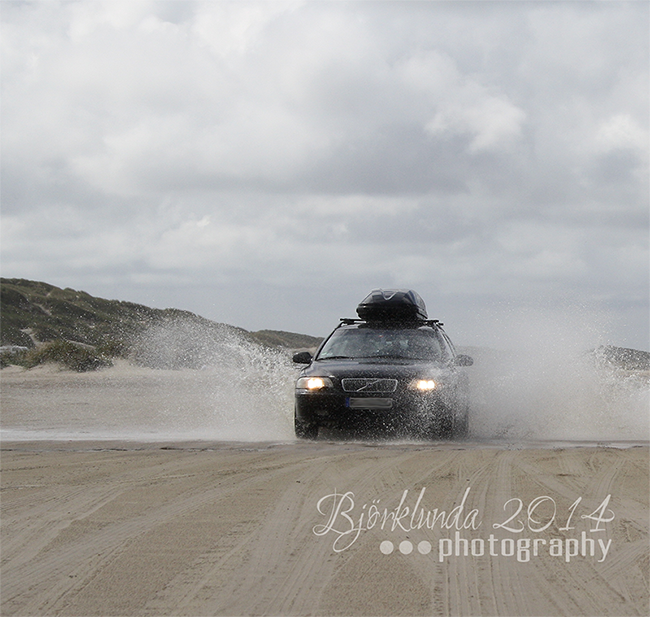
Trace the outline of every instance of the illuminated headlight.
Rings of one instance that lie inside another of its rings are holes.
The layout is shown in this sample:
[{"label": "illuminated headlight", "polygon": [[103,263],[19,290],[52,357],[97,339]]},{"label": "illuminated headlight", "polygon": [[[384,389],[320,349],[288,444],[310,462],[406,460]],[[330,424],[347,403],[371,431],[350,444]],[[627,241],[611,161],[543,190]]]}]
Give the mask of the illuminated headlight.
[{"label": "illuminated headlight", "polygon": [[412,386],[416,389],[423,392],[427,391],[431,391],[437,388],[437,384],[434,380],[420,379],[413,382]]},{"label": "illuminated headlight", "polygon": [[297,380],[296,385],[296,389],[308,390],[313,392],[318,391],[324,388],[333,387],[333,385],[330,379],[326,377],[302,377]]}]

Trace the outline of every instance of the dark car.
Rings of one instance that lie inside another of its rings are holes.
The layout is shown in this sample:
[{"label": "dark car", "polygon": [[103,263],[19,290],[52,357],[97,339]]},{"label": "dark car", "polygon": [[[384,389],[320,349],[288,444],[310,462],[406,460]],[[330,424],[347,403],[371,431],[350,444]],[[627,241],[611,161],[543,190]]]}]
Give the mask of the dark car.
[{"label": "dark car", "polygon": [[393,436],[412,436],[433,439],[453,437],[462,438],[467,434],[469,405],[468,377],[463,368],[474,363],[471,357],[457,354],[440,321],[428,319],[424,303],[418,294],[411,290],[375,290],[356,308],[360,319],[344,319],[312,356],[308,351],[294,354],[294,362],[308,364],[301,371],[296,383],[295,396],[295,433],[298,438],[315,439],[321,427],[357,432],[370,432]]}]

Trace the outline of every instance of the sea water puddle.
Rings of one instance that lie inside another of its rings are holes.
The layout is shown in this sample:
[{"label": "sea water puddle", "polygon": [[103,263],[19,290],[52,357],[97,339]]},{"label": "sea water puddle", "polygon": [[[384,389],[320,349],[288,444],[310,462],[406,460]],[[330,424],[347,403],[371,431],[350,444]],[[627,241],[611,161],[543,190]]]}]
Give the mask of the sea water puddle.
[{"label": "sea water puddle", "polygon": [[[0,439],[4,441],[57,440],[122,440],[138,442],[195,441],[264,443],[271,442],[295,443],[293,431],[293,390],[299,367],[291,363],[291,352],[253,345],[231,334],[202,348],[205,365],[200,369],[153,369],[121,362],[112,368],[87,375],[50,370],[2,370],[2,409]],[[649,417],[650,402],[647,372],[626,372],[599,365],[592,356],[584,354],[582,340],[574,352],[543,348],[544,341],[558,338],[546,336],[531,349],[505,353],[485,351],[475,356],[475,365],[466,369],[471,383],[470,442],[450,442],[449,447],[548,447],[575,447],[579,445],[623,447],[627,444],[646,444],[650,436]],[[153,338],[151,357],[169,353],[170,341]],[[178,338],[184,340],[189,335],[184,329]],[[388,447],[389,442],[377,442],[377,446]],[[410,445],[433,445],[414,441]]]}]

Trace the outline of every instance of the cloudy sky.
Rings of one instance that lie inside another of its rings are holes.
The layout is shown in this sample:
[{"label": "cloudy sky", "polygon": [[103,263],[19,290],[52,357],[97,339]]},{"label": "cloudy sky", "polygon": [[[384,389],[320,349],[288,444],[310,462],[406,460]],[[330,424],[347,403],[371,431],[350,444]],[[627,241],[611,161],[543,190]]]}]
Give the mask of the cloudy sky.
[{"label": "cloudy sky", "polygon": [[649,5],[646,1],[262,2],[100,0],[16,2],[2,0],[2,276],[40,280],[104,297],[184,309],[251,330],[270,328],[324,335],[374,287],[414,287],[460,344],[495,345],[511,318],[538,307],[552,318],[591,319],[613,344],[648,349],[648,59]]}]

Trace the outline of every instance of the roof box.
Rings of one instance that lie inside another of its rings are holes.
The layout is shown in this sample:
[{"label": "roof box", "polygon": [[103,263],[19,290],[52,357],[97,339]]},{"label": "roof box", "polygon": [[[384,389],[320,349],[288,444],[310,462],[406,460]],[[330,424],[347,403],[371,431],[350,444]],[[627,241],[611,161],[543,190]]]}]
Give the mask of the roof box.
[{"label": "roof box", "polygon": [[357,313],[360,318],[366,321],[403,321],[424,320],[428,319],[425,303],[418,293],[412,290],[391,290],[375,289],[357,306]]}]

